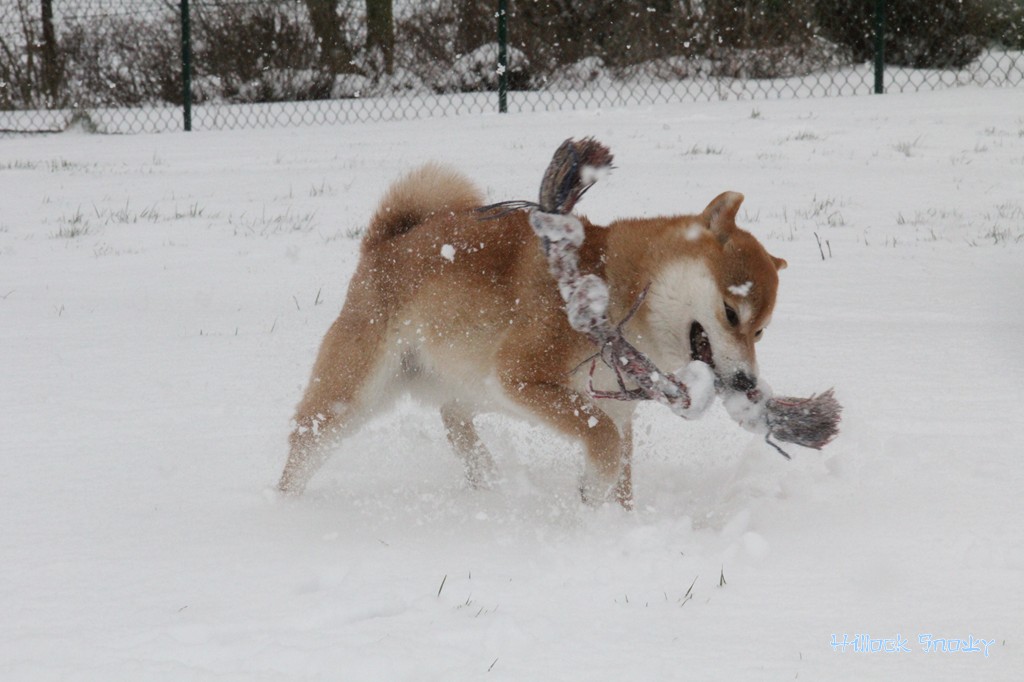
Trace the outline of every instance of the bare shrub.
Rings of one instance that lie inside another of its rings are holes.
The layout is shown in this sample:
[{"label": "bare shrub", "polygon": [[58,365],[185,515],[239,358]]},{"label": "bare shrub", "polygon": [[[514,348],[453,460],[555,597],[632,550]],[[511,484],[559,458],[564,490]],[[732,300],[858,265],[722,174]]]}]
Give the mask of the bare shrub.
[{"label": "bare shrub", "polygon": [[67,26],[61,37],[60,52],[63,61],[64,97],[61,106],[75,108],[103,106],[132,106],[160,102],[180,103],[182,99],[179,30],[176,16],[169,14],[159,20],[140,19],[128,16],[109,17],[102,30],[98,30],[95,22],[77,21]]},{"label": "bare shrub", "polygon": [[965,5],[968,29],[974,35],[980,38],[983,43],[1012,50],[1024,50],[1024,4],[1017,0],[974,0]]},{"label": "bare shrub", "polygon": [[[886,4],[885,59],[887,64],[916,68],[962,68],[974,60],[982,51],[982,42],[970,31],[968,6],[980,1],[966,2],[962,0],[902,0]],[[824,36],[850,49],[854,60],[860,62],[869,61],[874,57],[875,31],[874,20],[875,0],[815,0],[815,16]]]},{"label": "bare shrub", "polygon": [[197,77],[205,80],[206,96],[215,98],[218,90],[221,98],[231,101],[260,102],[329,98],[334,75],[323,66],[317,39],[307,18],[300,13],[297,6],[270,4],[220,4],[201,7],[196,14],[194,37],[194,51]]},{"label": "bare shrub", "polygon": [[[488,1],[472,0],[466,3],[455,0],[444,0],[434,3],[424,3],[413,12],[396,20],[396,62],[403,64],[408,71],[415,74],[435,93],[491,91],[498,89],[498,51],[493,3]],[[511,40],[507,56],[509,89],[517,90],[530,88],[532,84],[532,59]]]},{"label": "bare shrub", "polygon": [[523,51],[535,67],[545,74],[590,57],[597,57],[610,67],[625,66],[680,53],[684,48],[687,15],[676,3],[669,0],[594,0],[584,3],[567,0],[519,0],[513,7],[510,21],[516,28],[510,41]]},{"label": "bare shrub", "polygon": [[38,48],[41,43],[41,27],[34,14],[36,8],[33,3],[30,11],[29,0],[17,0],[14,10],[9,12],[5,18],[8,30],[0,33],[0,109],[29,108],[35,106],[45,106],[45,99],[42,94],[42,61]]}]

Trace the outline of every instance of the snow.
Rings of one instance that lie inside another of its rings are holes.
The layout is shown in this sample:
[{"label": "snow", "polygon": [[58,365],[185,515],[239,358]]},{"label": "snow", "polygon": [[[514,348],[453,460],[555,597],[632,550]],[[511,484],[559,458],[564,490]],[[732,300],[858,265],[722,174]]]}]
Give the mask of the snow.
[{"label": "snow", "polygon": [[727,288],[730,293],[738,297],[743,298],[748,296],[753,286],[753,281],[747,281],[738,285],[731,285]]},{"label": "snow", "polygon": [[691,419],[700,418],[712,404],[716,396],[714,373],[710,366],[701,361],[692,361],[681,370],[675,373],[676,377],[687,388],[691,406],[680,414],[686,418]]},{"label": "snow", "polygon": [[440,254],[446,261],[453,262],[455,258],[456,250],[454,246],[450,244],[445,244],[441,247]]},{"label": "snow", "polygon": [[[723,102],[269,130],[130,136],[65,135],[0,139],[0,453],[7,468],[0,482],[0,677],[10,680],[511,680],[1015,679],[1024,665],[1024,530],[1022,524],[1024,393],[1024,291],[1024,90],[967,87],[946,92],[792,101]],[[358,236],[388,182],[427,159],[448,162],[478,179],[491,201],[532,197],[552,152],[564,138],[588,135],[611,146],[618,169],[588,192],[580,207],[596,223],[618,216],[697,212],[724,189],[747,195],[737,221],[787,261],[772,325],[758,346],[761,374],[784,395],[809,395],[834,385],[845,410],[841,436],[821,453],[793,448],[788,462],[713,405],[699,422],[682,421],[657,405],[644,406],[635,430],[635,511],[581,506],[576,489],[583,458],[564,440],[530,424],[490,416],[478,422],[500,472],[491,490],[468,489],[435,413],[408,402],[347,440],[300,500],[282,500],[269,491],[284,464],[289,421],[323,334],[336,316],[357,259]],[[847,641],[906,640],[910,652],[857,652]]]},{"label": "snow", "polygon": [[585,187],[593,184],[609,176],[611,172],[611,168],[607,166],[596,167],[591,165],[583,165],[580,170],[580,184]]},{"label": "snow", "polygon": [[722,396],[722,406],[732,419],[741,427],[751,432],[763,435],[768,432],[768,425],[765,414],[768,400],[774,393],[765,381],[759,379],[757,391],[758,401],[750,400],[746,394],[735,391],[727,391]]},{"label": "snow", "polygon": [[701,223],[693,222],[685,229],[684,234],[685,239],[689,241],[697,241],[705,236],[708,231]]}]

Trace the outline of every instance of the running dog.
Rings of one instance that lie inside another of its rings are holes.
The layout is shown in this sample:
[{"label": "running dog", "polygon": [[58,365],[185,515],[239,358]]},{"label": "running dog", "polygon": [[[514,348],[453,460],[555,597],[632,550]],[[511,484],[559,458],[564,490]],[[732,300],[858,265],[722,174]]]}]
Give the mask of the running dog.
[{"label": "running dog", "polygon": [[[581,443],[586,456],[581,493],[592,504],[611,499],[631,508],[632,403],[593,397],[589,389],[616,389],[615,375],[602,366],[590,377],[585,362],[597,351],[586,337],[571,329],[554,279],[524,211],[486,221],[474,211],[484,202],[481,192],[462,174],[431,163],[401,178],[387,190],[363,238],[360,258],[341,311],[323,339],[307,389],[296,410],[288,459],[277,487],[284,493],[299,494],[339,441],[405,393],[438,406],[451,446],[462,459],[469,484],[484,487],[494,478],[494,462],[472,423],[476,413],[498,410],[538,421]],[[579,254],[581,273],[599,275],[610,286],[610,319],[625,319],[644,290],[647,296],[625,326],[627,338],[659,367],[673,371],[696,359],[711,365],[718,381],[739,392],[749,391],[758,384],[755,345],[770,322],[784,260],[770,255],[754,236],[734,223],[743,195],[725,191],[698,214],[618,220],[603,228],[581,218],[587,235]]]}]

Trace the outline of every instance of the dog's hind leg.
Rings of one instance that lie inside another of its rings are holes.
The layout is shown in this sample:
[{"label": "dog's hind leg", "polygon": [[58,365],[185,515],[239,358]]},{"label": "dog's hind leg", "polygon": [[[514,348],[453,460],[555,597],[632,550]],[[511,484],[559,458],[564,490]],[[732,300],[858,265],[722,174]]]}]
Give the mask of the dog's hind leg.
[{"label": "dog's hind leg", "polygon": [[472,488],[488,488],[495,477],[494,463],[490,453],[481,441],[473,423],[473,413],[459,402],[454,400],[444,404],[440,411],[450,444],[463,461],[467,480]]},{"label": "dog's hind leg", "polygon": [[346,306],[325,336],[320,348],[310,381],[296,411],[293,430],[289,438],[290,446],[289,455],[278,484],[278,490],[291,494],[300,494],[310,479],[327,459],[331,445],[364,422],[373,409],[381,405],[386,393],[383,389],[388,379],[380,375],[386,360],[384,356],[385,321],[371,311],[353,310]]}]

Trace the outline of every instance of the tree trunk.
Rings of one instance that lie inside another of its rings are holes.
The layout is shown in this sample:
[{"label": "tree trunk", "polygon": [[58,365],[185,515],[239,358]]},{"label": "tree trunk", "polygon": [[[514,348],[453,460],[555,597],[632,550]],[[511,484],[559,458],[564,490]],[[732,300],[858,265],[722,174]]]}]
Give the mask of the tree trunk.
[{"label": "tree trunk", "polygon": [[352,72],[356,70],[352,63],[354,54],[342,30],[340,19],[337,12],[338,0],[305,0],[313,31],[316,36],[320,46],[320,56],[321,66],[334,74]]},{"label": "tree trunk", "polygon": [[55,32],[53,22],[53,13],[52,0],[42,0],[41,5],[42,35],[42,62],[43,90],[47,97],[49,105],[54,105],[57,100],[60,87],[61,75],[57,57],[57,48]]},{"label": "tree trunk", "polygon": [[393,0],[366,0],[367,22],[367,42],[366,46],[369,51],[380,48],[384,59],[384,69],[387,74],[392,74],[394,70],[394,37]]}]

